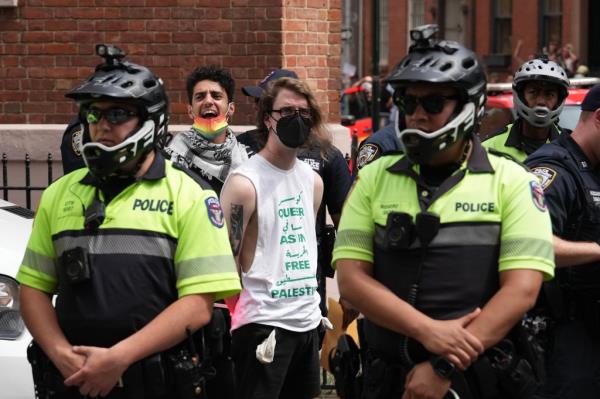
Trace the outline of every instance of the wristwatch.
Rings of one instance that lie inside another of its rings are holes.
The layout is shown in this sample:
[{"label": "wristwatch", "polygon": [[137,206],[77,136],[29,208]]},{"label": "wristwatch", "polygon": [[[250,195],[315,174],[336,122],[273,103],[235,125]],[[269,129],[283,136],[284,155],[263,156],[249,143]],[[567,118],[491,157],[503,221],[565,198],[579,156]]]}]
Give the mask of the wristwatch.
[{"label": "wristwatch", "polygon": [[456,366],[445,358],[440,356],[434,356],[429,359],[431,365],[435,373],[441,377],[447,379],[451,379],[456,371]]}]

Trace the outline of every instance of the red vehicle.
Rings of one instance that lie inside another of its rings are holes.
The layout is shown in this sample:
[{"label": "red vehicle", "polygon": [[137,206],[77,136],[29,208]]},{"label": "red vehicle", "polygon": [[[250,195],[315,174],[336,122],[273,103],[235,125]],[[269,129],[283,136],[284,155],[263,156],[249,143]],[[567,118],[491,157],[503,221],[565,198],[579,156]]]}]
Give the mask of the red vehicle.
[{"label": "red vehicle", "polygon": [[[481,124],[480,132],[480,136],[484,137],[503,128],[508,124],[513,122],[517,116],[516,111],[513,107],[512,83],[492,83],[487,85],[487,93],[488,95],[485,114]],[[580,112],[580,105],[591,86],[600,83],[600,78],[579,78],[571,79],[568,96],[559,118],[559,126],[572,130],[575,126],[578,120]]]},{"label": "red vehicle", "polygon": [[341,98],[341,124],[349,128],[349,133],[351,138],[356,134],[357,145],[372,134],[371,106],[367,96],[367,92],[360,86],[354,86],[343,90]]}]

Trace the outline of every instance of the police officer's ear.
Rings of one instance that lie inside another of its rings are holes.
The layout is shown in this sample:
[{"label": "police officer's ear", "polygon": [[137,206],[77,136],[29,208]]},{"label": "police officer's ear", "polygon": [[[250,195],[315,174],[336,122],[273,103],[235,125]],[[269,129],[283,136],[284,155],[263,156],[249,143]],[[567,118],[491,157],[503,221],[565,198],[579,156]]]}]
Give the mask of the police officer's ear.
[{"label": "police officer's ear", "polygon": [[593,118],[595,126],[600,130],[600,108],[599,108],[595,110],[593,114]]}]

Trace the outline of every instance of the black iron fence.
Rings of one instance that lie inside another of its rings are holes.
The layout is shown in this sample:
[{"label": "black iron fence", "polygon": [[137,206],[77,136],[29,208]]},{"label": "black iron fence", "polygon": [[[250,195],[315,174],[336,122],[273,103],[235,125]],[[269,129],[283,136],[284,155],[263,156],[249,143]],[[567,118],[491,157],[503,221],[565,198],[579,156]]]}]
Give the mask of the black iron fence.
[{"label": "black iron fence", "polygon": [[32,192],[37,191],[43,191],[53,180],[53,158],[51,153],[48,153],[46,162],[47,164],[47,184],[42,186],[33,186],[31,182],[31,164],[32,162],[29,154],[25,154],[25,157],[23,165],[24,169],[24,175],[25,185],[16,185],[9,183],[8,164],[8,157],[6,153],[2,153],[2,184],[0,188],[3,194],[3,199],[9,201],[8,195],[9,191],[25,191],[25,200],[27,208],[32,209]]}]

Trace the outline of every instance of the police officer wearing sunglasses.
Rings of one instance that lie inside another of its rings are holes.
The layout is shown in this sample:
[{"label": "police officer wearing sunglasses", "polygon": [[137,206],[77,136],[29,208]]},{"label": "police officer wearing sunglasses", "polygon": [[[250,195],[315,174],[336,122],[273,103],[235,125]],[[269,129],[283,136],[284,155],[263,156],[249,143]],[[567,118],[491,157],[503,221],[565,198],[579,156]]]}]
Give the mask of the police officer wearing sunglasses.
[{"label": "police officer wearing sunglasses", "polygon": [[[341,296],[365,316],[364,329],[368,346],[362,398],[477,398],[526,397],[535,385],[528,364],[519,354],[509,332],[535,302],[542,280],[553,277],[554,269],[550,222],[541,191],[534,176],[512,160],[488,153],[481,145],[475,132],[484,106],[486,81],[480,61],[474,53],[456,42],[434,40],[435,27],[425,26],[411,32],[414,44],[387,81],[395,88],[395,101],[402,111],[406,128],[395,130],[405,153],[385,155],[362,168],[345,204],[333,255]],[[517,376],[507,384],[508,376]]]},{"label": "police officer wearing sunglasses", "polygon": [[[28,352],[39,397],[74,398],[102,396],[112,398],[169,398],[190,397],[202,391],[205,374],[200,362],[191,360],[196,353],[192,334],[210,321],[213,301],[239,292],[240,286],[220,206],[214,191],[204,188],[155,150],[157,143],[166,132],[168,121],[168,101],[162,81],[145,67],[121,60],[124,55],[118,48],[98,44],[97,53],[105,58],[92,75],[68,93],[80,106],[80,117],[91,140],[80,149],[86,166],[62,177],[44,191],[37,211],[31,236],[17,278],[21,284],[21,307],[24,320],[35,341]],[[56,305],[51,301],[56,294]]]}]

